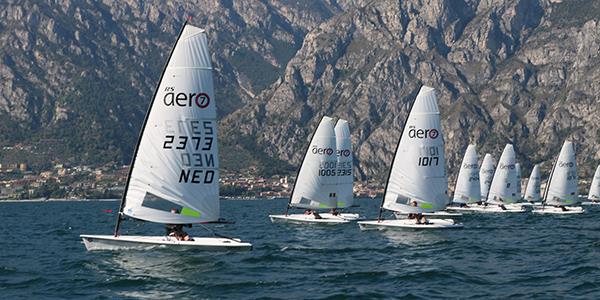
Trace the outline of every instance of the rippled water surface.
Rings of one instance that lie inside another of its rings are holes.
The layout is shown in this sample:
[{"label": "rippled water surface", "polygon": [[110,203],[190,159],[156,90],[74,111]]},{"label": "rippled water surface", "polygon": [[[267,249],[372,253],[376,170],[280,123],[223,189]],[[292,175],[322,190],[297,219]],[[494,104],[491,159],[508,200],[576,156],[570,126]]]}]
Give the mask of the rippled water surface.
[{"label": "rippled water surface", "polygon": [[[523,214],[489,214],[465,215],[462,219],[465,229],[442,231],[361,231],[356,224],[329,226],[274,225],[266,216],[270,213],[282,213],[287,200],[259,200],[255,201],[222,201],[222,210],[224,218],[236,220],[236,224],[211,226],[219,233],[241,238],[254,244],[254,250],[248,252],[210,253],[163,250],[108,252],[87,252],[79,239],[78,234],[111,234],[115,215],[107,210],[118,210],[118,202],[78,202],[0,203],[1,237],[0,244],[0,298],[12,299],[67,298],[185,298],[200,299],[229,298],[332,299],[355,298],[444,298],[483,299],[512,297],[545,299],[562,298],[600,299],[600,208],[591,208],[583,215],[558,216]],[[159,225],[129,221],[124,225],[125,233],[162,234],[164,230]],[[361,199],[356,210],[370,217],[376,216],[379,200]],[[200,227],[191,231],[195,235],[206,234]]]}]

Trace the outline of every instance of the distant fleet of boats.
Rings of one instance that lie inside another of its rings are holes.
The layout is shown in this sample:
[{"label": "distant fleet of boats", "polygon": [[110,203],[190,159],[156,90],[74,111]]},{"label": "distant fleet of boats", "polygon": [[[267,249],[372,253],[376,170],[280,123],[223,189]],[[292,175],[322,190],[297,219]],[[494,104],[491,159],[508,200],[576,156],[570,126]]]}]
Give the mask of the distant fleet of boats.
[{"label": "distant fleet of boats", "polygon": [[[367,220],[353,211],[353,154],[348,121],[324,116],[314,132],[305,152],[289,202],[284,213],[268,215],[273,223],[320,224],[343,224],[356,221],[361,229],[389,229],[398,228],[429,229],[460,228],[465,226],[452,218],[467,212],[520,213],[530,210],[540,214],[575,214],[584,212],[578,198],[575,150],[572,142],[566,140],[554,163],[543,196],[541,192],[541,174],[539,165],[534,165],[523,196],[521,189],[521,173],[513,145],[507,143],[497,164],[491,154],[486,153],[480,166],[476,145],[468,145],[458,175],[453,196],[449,196],[443,133],[435,91],[432,87],[422,86],[411,107],[395,149],[377,219]],[[111,250],[129,248],[168,247],[208,250],[250,250],[253,244],[234,238],[222,236],[207,229],[211,236],[182,239],[180,234],[184,225],[204,227],[206,223],[228,223],[220,218],[219,195],[219,163],[217,147],[217,120],[210,55],[205,31],[185,22],[165,66],[144,122],[135,151],[113,235],[81,235],[87,250]],[[163,236],[122,235],[119,228],[127,218],[163,224],[175,231]],[[586,205],[600,204],[600,165],[595,173]],[[296,209],[304,210],[299,213],[291,213]],[[394,217],[385,218],[384,212]]]}]

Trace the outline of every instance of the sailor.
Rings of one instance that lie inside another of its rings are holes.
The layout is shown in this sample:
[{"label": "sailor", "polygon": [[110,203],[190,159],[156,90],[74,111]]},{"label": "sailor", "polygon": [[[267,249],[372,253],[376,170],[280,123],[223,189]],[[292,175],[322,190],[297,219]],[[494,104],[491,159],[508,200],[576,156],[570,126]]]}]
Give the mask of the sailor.
[{"label": "sailor", "polygon": [[[410,213],[408,216],[409,219],[416,219],[416,224],[429,224],[429,223],[425,216],[424,217],[422,213]],[[414,199],[411,203],[411,206],[416,207],[418,206],[416,201]]]},{"label": "sailor", "polygon": [[[188,233],[183,230],[183,224],[165,224],[165,227],[167,236],[175,237],[177,240],[182,241],[194,241],[190,237]],[[171,208],[171,213],[175,214],[179,214],[179,210],[175,208]],[[191,228],[192,227],[191,223],[184,226],[187,226]]]}]

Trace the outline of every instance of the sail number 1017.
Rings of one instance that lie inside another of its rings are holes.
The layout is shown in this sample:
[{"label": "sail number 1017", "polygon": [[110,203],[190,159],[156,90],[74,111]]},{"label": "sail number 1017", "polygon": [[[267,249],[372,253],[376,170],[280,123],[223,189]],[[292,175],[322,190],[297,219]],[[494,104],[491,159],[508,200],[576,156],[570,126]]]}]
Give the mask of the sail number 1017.
[{"label": "sail number 1017", "polygon": [[437,146],[425,146],[420,148],[418,160],[418,166],[438,166],[439,164],[439,150]]}]

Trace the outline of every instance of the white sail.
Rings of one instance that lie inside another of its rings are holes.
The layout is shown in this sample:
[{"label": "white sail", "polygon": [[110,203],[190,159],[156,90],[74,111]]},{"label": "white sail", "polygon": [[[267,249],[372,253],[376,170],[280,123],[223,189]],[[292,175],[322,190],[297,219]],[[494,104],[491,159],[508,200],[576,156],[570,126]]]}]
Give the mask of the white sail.
[{"label": "white sail", "polygon": [[466,150],[459,173],[456,184],[453,198],[453,202],[458,203],[472,203],[480,201],[481,194],[480,187],[479,167],[478,162],[478,157],[475,145],[469,145]]},{"label": "white sail", "polygon": [[519,199],[518,199],[519,201],[522,197],[521,177],[521,175],[522,177],[520,165],[517,161],[517,163],[515,163],[515,168],[517,188],[517,195]]},{"label": "white sail", "polygon": [[[217,139],[216,103],[214,95],[211,61],[205,30],[185,24],[175,45],[163,74],[150,108],[134,160],[126,192],[123,213],[134,218],[155,222],[176,224],[214,221],[219,219],[219,167],[217,153]],[[170,213],[171,208],[179,209],[179,213]]]},{"label": "white sail", "polygon": [[314,134],[300,169],[291,198],[291,205],[294,207],[315,209],[322,208],[335,208],[337,204],[336,187],[337,189],[336,168],[337,163],[336,146],[336,139],[333,120],[329,117],[323,117]]},{"label": "white sail", "polygon": [[353,198],[353,159],[351,137],[349,126],[347,120],[339,119],[335,127],[337,163],[337,178],[338,182],[337,193],[337,207],[342,208],[351,207],[354,203]]},{"label": "white sail", "polygon": [[516,171],[515,162],[516,157],[513,146],[512,144],[507,144],[504,149],[493,177],[489,192],[487,199],[487,203],[498,204],[508,204],[516,202],[521,197],[517,195]]},{"label": "white sail", "polygon": [[484,202],[486,200],[488,195],[490,186],[493,178],[496,166],[495,165],[495,161],[491,154],[486,153],[480,168],[479,174],[480,182],[481,198]]},{"label": "white sail", "polygon": [[[440,115],[434,88],[422,86],[416,98],[408,117],[394,157],[384,197],[383,207],[390,210],[402,212],[430,212],[444,209],[448,203],[447,186],[447,179],[445,168],[444,140],[440,123]],[[417,207],[411,206],[413,201],[417,203]]]},{"label": "white sail", "polygon": [[525,200],[532,202],[536,202],[541,200],[541,175],[540,168],[538,164],[536,164],[533,169],[529,179],[527,185],[525,193]]},{"label": "white sail", "polygon": [[599,165],[596,170],[593,178],[592,181],[589,192],[588,197],[589,200],[598,201],[600,200],[600,165]]},{"label": "white sail", "polygon": [[561,151],[550,176],[549,184],[545,199],[546,204],[551,205],[572,205],[579,202],[578,195],[578,188],[577,184],[578,180],[574,145],[569,141],[565,141],[562,147]]}]

